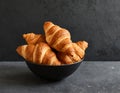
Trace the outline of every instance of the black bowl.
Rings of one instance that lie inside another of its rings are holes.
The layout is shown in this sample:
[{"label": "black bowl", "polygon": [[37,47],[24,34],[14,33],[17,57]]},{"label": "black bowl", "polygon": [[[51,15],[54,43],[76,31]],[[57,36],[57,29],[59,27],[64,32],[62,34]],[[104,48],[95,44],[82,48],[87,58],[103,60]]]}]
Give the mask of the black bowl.
[{"label": "black bowl", "polygon": [[43,79],[50,80],[55,80],[53,81],[60,80],[61,80],[67,77],[73,73],[75,70],[76,72],[76,70],[80,65],[83,60],[82,61],[74,63],[75,64],[67,64],[59,66],[54,66],[46,65],[36,64],[31,62],[25,61],[30,70],[37,76]]}]

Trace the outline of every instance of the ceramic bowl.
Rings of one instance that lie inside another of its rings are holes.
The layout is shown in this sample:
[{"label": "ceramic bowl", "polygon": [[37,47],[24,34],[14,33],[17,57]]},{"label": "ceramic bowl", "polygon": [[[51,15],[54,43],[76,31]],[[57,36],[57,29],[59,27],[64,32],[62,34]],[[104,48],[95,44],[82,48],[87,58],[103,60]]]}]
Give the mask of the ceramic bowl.
[{"label": "ceramic bowl", "polygon": [[37,76],[43,79],[52,80],[60,80],[64,79],[69,76],[74,72],[75,72],[82,62],[84,60],[79,61],[81,62],[77,62],[73,64],[67,64],[59,66],[55,66],[45,65],[38,64],[27,61],[25,61],[30,70]]}]

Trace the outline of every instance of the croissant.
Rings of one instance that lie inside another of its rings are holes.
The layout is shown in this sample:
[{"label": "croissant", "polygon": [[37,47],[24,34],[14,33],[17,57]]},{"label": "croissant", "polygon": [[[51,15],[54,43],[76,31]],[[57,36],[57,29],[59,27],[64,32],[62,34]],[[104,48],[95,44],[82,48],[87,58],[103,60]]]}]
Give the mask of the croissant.
[{"label": "croissant", "polygon": [[60,52],[65,52],[69,54],[73,51],[74,51],[74,50],[71,43],[72,43],[71,38],[70,32],[69,31],[65,29],[60,27],[61,26],[55,25],[51,22],[47,21],[49,22],[45,22],[43,26],[44,30],[47,43],[53,48]]},{"label": "croissant", "polygon": [[65,64],[71,64],[75,62],[81,61],[83,58],[85,54],[85,51],[88,46],[88,43],[85,41],[79,41],[75,43],[72,43],[73,46],[75,50],[76,56],[77,57],[74,57],[78,59],[75,59],[74,58],[69,55],[66,54],[62,52],[58,52],[58,54],[57,55],[59,60]]},{"label": "croissant", "polygon": [[23,38],[25,39],[28,44],[36,44],[40,42],[46,42],[45,37],[44,35],[40,34],[28,33],[27,34],[23,34]]},{"label": "croissant", "polygon": [[27,45],[18,46],[16,50],[18,54],[22,56],[22,57],[28,61],[33,62],[38,64],[53,65],[61,65],[61,62],[57,59],[56,55],[51,49],[48,45],[49,44],[43,43],[45,42],[41,42],[35,45],[31,44]]},{"label": "croissant", "polygon": [[66,57],[67,58],[63,57],[66,55],[69,56],[69,57],[72,61],[73,62],[78,62],[80,59],[81,58],[84,56],[84,51],[77,45],[79,44],[72,43],[71,36],[69,31],[65,29],[60,27],[61,26],[56,25],[51,22],[47,21],[49,22],[45,22],[43,26],[45,33],[46,41],[51,47],[55,49],[59,52],[61,52],[59,55],[63,55],[64,52],[64,56],[62,57],[63,56],[59,56],[61,57],[59,58],[64,60],[64,58],[67,59],[69,58]]}]

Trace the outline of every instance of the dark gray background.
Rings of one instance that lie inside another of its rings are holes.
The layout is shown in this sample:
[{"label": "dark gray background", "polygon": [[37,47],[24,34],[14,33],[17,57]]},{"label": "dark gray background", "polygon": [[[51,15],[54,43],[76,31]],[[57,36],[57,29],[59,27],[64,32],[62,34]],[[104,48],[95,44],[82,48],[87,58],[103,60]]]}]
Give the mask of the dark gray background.
[{"label": "dark gray background", "polygon": [[44,33],[43,30],[43,23],[48,20],[49,20],[61,26],[67,28],[70,32],[72,37],[72,41],[85,40],[89,43],[89,47],[86,52],[85,60],[120,60],[120,0],[0,0],[0,59],[1,61],[18,60],[24,60],[19,56],[17,55],[16,51],[15,51],[18,45],[25,44],[24,40],[22,38],[22,34],[25,33],[31,32],[38,33]]}]

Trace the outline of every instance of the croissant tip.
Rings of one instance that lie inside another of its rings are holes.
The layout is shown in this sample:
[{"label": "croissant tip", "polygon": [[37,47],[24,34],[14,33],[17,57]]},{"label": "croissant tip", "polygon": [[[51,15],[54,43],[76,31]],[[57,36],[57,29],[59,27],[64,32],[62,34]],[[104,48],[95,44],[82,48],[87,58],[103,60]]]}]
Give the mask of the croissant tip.
[{"label": "croissant tip", "polygon": [[86,41],[82,41],[83,43],[88,44],[88,42]]},{"label": "croissant tip", "polygon": [[32,33],[29,33],[23,34],[23,38],[25,38],[30,35],[35,35],[35,34],[31,32]]},{"label": "croissant tip", "polygon": [[47,26],[52,24],[54,23],[50,21],[46,21],[45,23],[44,21],[44,26]]},{"label": "croissant tip", "polygon": [[19,45],[16,49],[16,51],[20,56],[20,46]]},{"label": "croissant tip", "polygon": [[88,42],[87,41],[83,41],[86,45],[88,48]]},{"label": "croissant tip", "polygon": [[22,34],[23,38],[27,38],[26,37],[27,34],[23,34],[23,36]]}]

